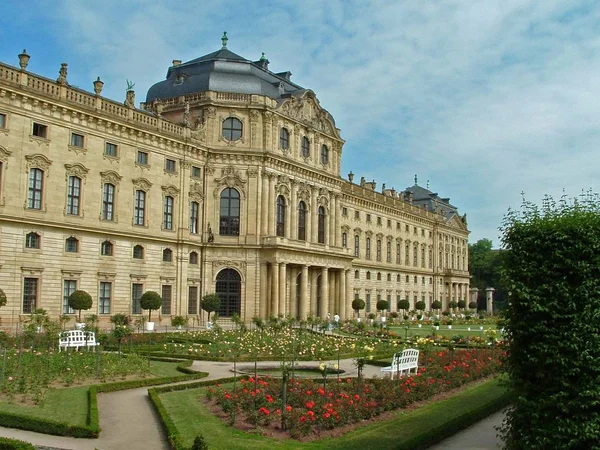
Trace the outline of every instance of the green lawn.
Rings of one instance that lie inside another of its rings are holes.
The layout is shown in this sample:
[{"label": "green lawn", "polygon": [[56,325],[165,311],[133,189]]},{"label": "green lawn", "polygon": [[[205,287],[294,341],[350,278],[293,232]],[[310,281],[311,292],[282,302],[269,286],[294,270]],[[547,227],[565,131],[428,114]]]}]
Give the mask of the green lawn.
[{"label": "green lawn", "polygon": [[[414,411],[404,412],[399,411],[394,418],[358,428],[337,439],[326,439],[305,444],[294,440],[278,440],[240,431],[224,424],[222,420],[214,416],[205,408],[201,398],[205,388],[176,391],[160,394],[160,399],[180,434],[184,445],[190,447],[196,434],[202,433],[209,447],[214,450],[259,449],[269,448],[273,449],[362,450],[366,448],[375,450],[423,448],[431,443],[429,438],[447,436],[499,408],[500,404],[504,404],[505,390],[496,379],[469,387],[457,395],[445,400],[428,404]],[[464,418],[469,418],[465,424]]]},{"label": "green lawn", "polygon": [[162,361],[156,361],[150,360],[150,370],[153,375],[157,377],[185,376],[184,373],[177,370],[177,366],[179,363],[166,362]]}]

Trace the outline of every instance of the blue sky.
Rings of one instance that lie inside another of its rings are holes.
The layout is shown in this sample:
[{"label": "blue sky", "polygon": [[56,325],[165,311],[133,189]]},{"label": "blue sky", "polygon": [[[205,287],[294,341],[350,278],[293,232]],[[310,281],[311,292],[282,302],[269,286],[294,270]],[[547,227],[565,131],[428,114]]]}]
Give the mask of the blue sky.
[{"label": "blue sky", "polygon": [[412,185],[416,173],[421,184],[446,197],[468,217],[471,243],[486,236],[499,246],[498,228],[507,209],[519,207],[523,191],[528,199],[540,204],[543,194],[575,196],[590,188],[597,192],[600,176],[600,6],[596,1],[529,1],[525,0],[447,1],[283,0],[261,1],[112,1],[6,1],[0,19],[0,61],[18,66],[17,54],[25,47],[31,58],[28,70],[55,79],[61,62],[69,62],[69,83],[90,91],[97,76],[105,82],[103,96],[123,101],[127,78],[135,82],[137,102],[144,100],[148,87],[164,78],[172,59],[189,60],[220,48],[222,31],[228,30],[230,51],[256,61],[264,51],[274,72],[290,70],[294,82],[315,91],[321,103],[335,118],[345,140],[342,174],[353,173],[400,190]]}]

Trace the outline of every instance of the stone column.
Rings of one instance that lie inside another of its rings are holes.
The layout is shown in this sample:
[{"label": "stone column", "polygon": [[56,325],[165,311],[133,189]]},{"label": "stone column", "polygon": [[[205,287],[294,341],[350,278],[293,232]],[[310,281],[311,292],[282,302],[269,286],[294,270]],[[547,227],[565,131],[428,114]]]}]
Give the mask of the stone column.
[{"label": "stone column", "polygon": [[335,207],[333,211],[334,226],[333,235],[333,239],[329,245],[334,245],[337,247],[341,247],[341,231],[339,223],[340,219],[340,197],[333,193],[331,198],[335,200]]},{"label": "stone column", "polygon": [[470,302],[474,302],[477,303],[478,301],[478,288],[472,288],[470,289],[469,290]]},{"label": "stone column", "polygon": [[487,287],[489,288],[486,288],[486,309],[488,314],[493,315],[493,298],[495,290],[495,289],[491,287]]},{"label": "stone column", "polygon": [[329,301],[329,285],[328,268],[324,266],[321,270],[321,290],[322,288],[321,297],[321,301],[319,313],[319,317],[324,320],[327,316],[328,309],[327,309]]},{"label": "stone column", "polygon": [[269,180],[268,211],[268,236],[276,236],[275,228],[276,224],[275,215],[275,190],[276,176],[272,173]]},{"label": "stone column", "polygon": [[335,221],[336,201],[334,193],[330,193],[330,203],[329,214],[327,218],[327,224],[328,228],[326,231],[326,244],[333,246],[335,245],[335,234],[336,236],[335,227]]},{"label": "stone column", "polygon": [[342,319],[346,319],[346,305],[347,301],[346,286],[347,281],[346,279],[348,274],[346,270],[342,269],[340,273],[340,286],[339,305],[339,309],[338,313]]},{"label": "stone column", "polygon": [[288,238],[296,240],[297,238],[297,225],[298,221],[297,216],[297,184],[293,179],[291,182],[291,193],[290,216],[290,233],[288,234]]},{"label": "stone column", "polygon": [[307,311],[309,310],[308,293],[308,281],[309,265],[303,265],[301,271],[300,301],[300,319],[304,321],[307,317]]},{"label": "stone column", "polygon": [[271,285],[271,308],[270,315],[277,317],[279,313],[279,263],[275,262],[271,264],[272,268]]},{"label": "stone column", "polygon": [[311,194],[310,220],[311,224],[311,232],[309,240],[312,243],[316,243],[318,234],[318,217],[317,213],[318,209],[317,201],[318,189],[315,185],[312,189]]},{"label": "stone column", "polygon": [[346,286],[345,291],[346,296],[344,299],[345,307],[344,305],[345,311],[345,316],[343,317],[350,318],[352,315],[352,310],[353,292],[351,286],[351,278],[352,270],[346,270],[345,281]]},{"label": "stone column", "polygon": [[267,174],[264,170],[261,175],[262,175],[261,201],[261,219],[260,232],[263,237],[268,235],[268,226],[267,228],[268,220],[268,208],[269,186],[269,182]]},{"label": "stone column", "polygon": [[280,268],[279,273],[280,277],[279,284],[279,306],[278,308],[279,314],[286,315],[287,311],[286,310],[286,302],[287,282],[286,284],[287,278],[287,263],[280,263]]},{"label": "stone column", "polygon": [[329,298],[327,302],[327,311],[333,316],[337,311],[337,270],[331,270],[329,274]]},{"label": "stone column", "polygon": [[268,319],[268,308],[267,301],[268,303],[267,288],[267,264],[261,261],[260,266],[260,275],[259,312],[259,316],[264,319]]},{"label": "stone column", "polygon": [[316,308],[317,304],[317,284],[318,272],[316,267],[311,271],[312,273],[311,294],[309,311],[313,316],[317,316],[318,312]]}]

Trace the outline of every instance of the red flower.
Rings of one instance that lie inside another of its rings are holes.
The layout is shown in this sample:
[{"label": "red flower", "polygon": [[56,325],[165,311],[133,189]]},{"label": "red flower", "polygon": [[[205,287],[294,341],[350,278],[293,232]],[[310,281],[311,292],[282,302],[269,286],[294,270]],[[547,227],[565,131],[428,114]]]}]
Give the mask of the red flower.
[{"label": "red flower", "polygon": [[289,412],[293,411],[292,410],[292,406],[291,405],[287,405],[286,407],[286,411]]},{"label": "red flower", "polygon": [[304,423],[306,421],[306,417],[305,416],[301,416],[300,418],[300,422]]},{"label": "red flower", "polygon": [[229,400],[231,397],[231,395],[227,393],[226,393],[224,397],[225,399]]}]

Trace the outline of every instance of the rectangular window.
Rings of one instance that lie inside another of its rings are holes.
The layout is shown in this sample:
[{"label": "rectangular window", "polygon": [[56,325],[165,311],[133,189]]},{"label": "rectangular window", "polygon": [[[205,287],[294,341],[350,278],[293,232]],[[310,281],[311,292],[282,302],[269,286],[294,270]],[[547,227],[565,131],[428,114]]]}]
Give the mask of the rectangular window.
[{"label": "rectangular window", "polygon": [[347,233],[342,233],[342,246],[343,248],[347,248]]},{"label": "rectangular window", "polygon": [[48,126],[34,122],[33,125],[32,135],[38,137],[47,138],[48,134]]},{"label": "rectangular window", "polygon": [[140,299],[143,293],[144,285],[139,283],[132,283],[132,314],[141,314],[142,312],[140,303]]},{"label": "rectangular window", "polygon": [[71,136],[71,146],[73,146],[83,148],[84,146],[84,136],[76,133],[72,133]]},{"label": "rectangular window", "polygon": [[360,246],[359,248],[359,243],[360,239],[358,235],[355,235],[354,250],[354,255],[355,257],[359,257],[360,251],[359,253]]},{"label": "rectangular window", "polygon": [[371,214],[366,214],[366,222],[371,222]]},{"label": "rectangular window", "polygon": [[391,242],[387,242],[386,255],[386,261],[389,263],[391,263],[391,244],[392,246]]},{"label": "rectangular window", "polygon": [[163,300],[161,309],[161,313],[165,315],[170,315],[171,313],[172,288],[172,286],[170,285],[163,285],[162,288],[162,298]]},{"label": "rectangular window", "polygon": [[112,287],[112,282],[100,282],[99,297],[98,301],[99,303],[99,314],[110,314],[111,297]]},{"label": "rectangular window", "polygon": [[371,310],[371,296],[370,294],[366,294],[366,305],[365,310],[366,312],[370,312]]},{"label": "rectangular window", "polygon": [[377,225],[382,225],[382,221],[381,217],[377,217]]},{"label": "rectangular window", "polygon": [[176,172],[176,161],[171,159],[166,159],[165,164],[165,170],[168,172]]},{"label": "rectangular window", "polygon": [[38,278],[24,278],[23,291],[23,314],[31,314],[35,309],[37,304],[38,288]]},{"label": "rectangular window", "polygon": [[173,230],[173,207],[174,201],[173,197],[169,196],[165,196],[164,201],[163,228],[169,230]]},{"label": "rectangular window", "polygon": [[382,257],[381,240],[377,240],[376,245],[376,257],[377,261],[381,261]]},{"label": "rectangular window", "polygon": [[200,178],[201,176],[201,171],[200,167],[194,166],[192,166],[191,171],[191,176],[194,178]]},{"label": "rectangular window", "polygon": [[360,219],[360,213],[357,209],[357,211],[355,211],[355,216],[354,214],[355,219],[358,219],[356,220]]},{"label": "rectangular window", "polygon": [[116,157],[118,156],[118,148],[117,144],[106,142],[105,145],[105,149],[104,154],[105,156]]},{"label": "rectangular window", "polygon": [[77,290],[77,280],[64,280],[63,285],[63,303],[62,314],[74,314],[75,310],[69,306],[68,301],[70,295]]},{"label": "rectangular window", "polygon": [[346,207],[343,207],[342,210],[342,216],[347,217],[348,213],[348,211]]},{"label": "rectangular window", "polygon": [[392,228],[392,222],[389,218],[387,221],[387,226],[388,228]]},{"label": "rectangular window", "polygon": [[136,190],[135,195],[134,219],[134,225],[145,225],[145,208],[146,192],[141,190]]},{"label": "rectangular window", "polygon": [[401,264],[401,246],[402,245],[398,244],[396,246],[396,264]]},{"label": "rectangular window", "polygon": [[366,240],[366,259],[371,259],[371,240],[372,239],[368,238]]},{"label": "rectangular window", "polygon": [[42,209],[41,204],[43,192],[43,177],[44,173],[41,169],[35,168],[31,168],[29,176],[28,203],[28,209]]},{"label": "rectangular window", "polygon": [[6,127],[6,115],[1,113],[0,114],[0,129],[5,129]]},{"label": "rectangular window", "polygon": [[199,203],[194,201],[193,200],[190,204],[190,233],[194,234],[198,234],[199,216]]},{"label": "rectangular window", "polygon": [[67,208],[67,215],[79,215],[80,197],[81,179],[75,176],[69,176],[68,183]]},{"label": "rectangular window", "polygon": [[198,287],[196,286],[189,286],[188,293],[188,314],[191,315],[196,315],[198,312]]},{"label": "rectangular window", "polygon": [[102,220],[113,221],[114,219],[114,201],[115,185],[108,183],[103,184],[103,192],[102,215]]},{"label": "rectangular window", "polygon": [[138,151],[137,154],[137,164],[142,165],[148,165],[148,153],[146,152]]}]

